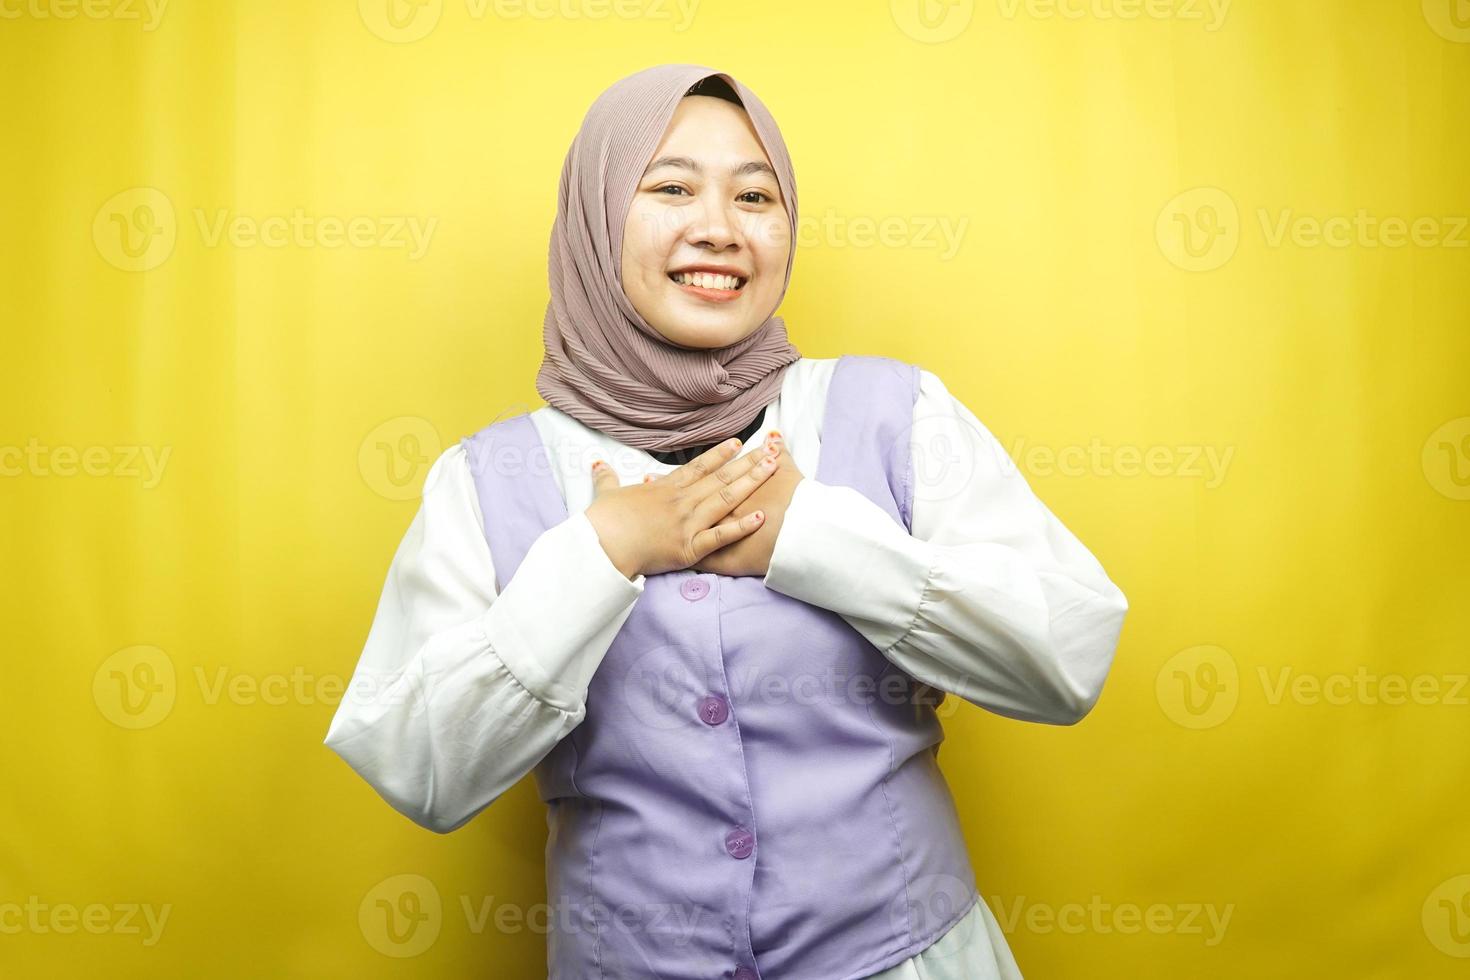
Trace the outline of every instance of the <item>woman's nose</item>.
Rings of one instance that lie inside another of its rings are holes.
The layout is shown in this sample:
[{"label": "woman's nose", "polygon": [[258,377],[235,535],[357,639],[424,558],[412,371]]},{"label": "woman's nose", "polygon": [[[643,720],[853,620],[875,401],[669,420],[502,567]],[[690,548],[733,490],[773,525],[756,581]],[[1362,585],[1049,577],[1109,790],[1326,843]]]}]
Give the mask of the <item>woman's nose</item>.
[{"label": "woman's nose", "polygon": [[716,201],[709,201],[697,209],[697,216],[688,231],[688,240],[692,244],[720,249],[739,243],[739,225],[724,204]]}]

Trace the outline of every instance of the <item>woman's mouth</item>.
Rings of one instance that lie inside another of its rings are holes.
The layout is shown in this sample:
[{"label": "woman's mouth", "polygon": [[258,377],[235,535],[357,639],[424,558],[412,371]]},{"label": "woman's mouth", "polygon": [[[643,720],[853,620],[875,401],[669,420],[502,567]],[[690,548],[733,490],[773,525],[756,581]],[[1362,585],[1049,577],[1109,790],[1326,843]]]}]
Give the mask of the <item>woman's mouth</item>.
[{"label": "woman's mouth", "polygon": [[700,272],[676,272],[669,274],[669,279],[680,286],[681,290],[697,298],[715,302],[727,302],[738,298],[747,280],[741,277]]}]

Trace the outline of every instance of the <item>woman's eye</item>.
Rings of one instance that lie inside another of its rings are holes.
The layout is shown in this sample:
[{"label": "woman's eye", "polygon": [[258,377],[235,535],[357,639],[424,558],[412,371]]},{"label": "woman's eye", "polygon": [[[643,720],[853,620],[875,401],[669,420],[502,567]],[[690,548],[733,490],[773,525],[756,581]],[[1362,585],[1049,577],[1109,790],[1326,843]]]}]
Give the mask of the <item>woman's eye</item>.
[{"label": "woman's eye", "polygon": [[666,185],[655,189],[655,193],[662,193],[668,191],[673,191],[681,193],[685,193],[684,188],[677,185]]},{"label": "woman's eye", "polygon": [[763,192],[757,191],[748,191],[740,196],[742,200],[749,197],[754,196],[756,200],[745,202],[755,204],[771,202],[773,198]]}]

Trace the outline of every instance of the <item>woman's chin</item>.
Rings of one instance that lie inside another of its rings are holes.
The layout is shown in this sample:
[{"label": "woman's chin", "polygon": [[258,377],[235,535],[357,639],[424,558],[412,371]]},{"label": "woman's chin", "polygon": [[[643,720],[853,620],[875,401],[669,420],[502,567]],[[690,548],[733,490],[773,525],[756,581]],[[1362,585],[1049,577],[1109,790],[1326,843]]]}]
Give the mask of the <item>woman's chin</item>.
[{"label": "woman's chin", "polygon": [[691,349],[713,349],[729,346],[749,336],[759,324],[749,325],[743,318],[700,316],[682,316],[675,323],[652,323],[656,330],[671,344]]}]

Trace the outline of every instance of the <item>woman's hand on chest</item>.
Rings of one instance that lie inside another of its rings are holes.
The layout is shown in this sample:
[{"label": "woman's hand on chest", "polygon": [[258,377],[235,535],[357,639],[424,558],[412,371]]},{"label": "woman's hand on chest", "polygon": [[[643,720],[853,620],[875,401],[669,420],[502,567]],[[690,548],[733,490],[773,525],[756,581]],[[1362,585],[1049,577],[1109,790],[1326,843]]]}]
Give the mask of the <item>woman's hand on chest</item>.
[{"label": "woman's hand on chest", "polygon": [[[781,471],[781,454],[769,450],[752,452],[737,458],[740,442],[732,438],[668,474],[623,487],[613,469],[600,461],[593,466],[594,499],[585,512],[610,560],[627,578],[689,568],[718,550],[728,550],[761,529],[765,519],[764,505],[753,501],[759,489]],[[721,559],[733,568],[755,562],[756,553],[741,553]],[[773,503],[778,501],[782,516],[791,493],[769,497]]]},{"label": "woman's hand on chest", "polygon": [[731,576],[765,576],[768,572],[776,541],[796,488],[804,477],[786,448],[783,441],[778,437],[766,440],[766,449],[775,447],[779,451],[776,470],[730,513],[733,518],[742,519],[757,511],[764,512],[764,520],[754,532],[710,553],[691,566],[698,571]]}]

